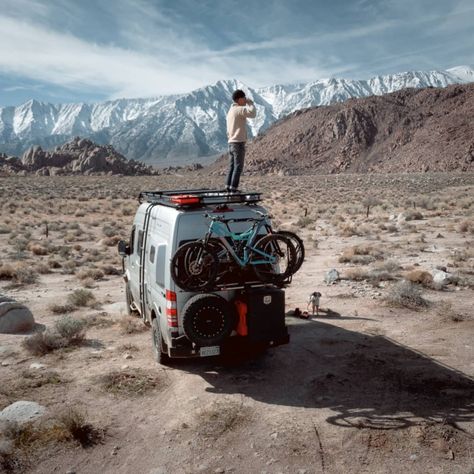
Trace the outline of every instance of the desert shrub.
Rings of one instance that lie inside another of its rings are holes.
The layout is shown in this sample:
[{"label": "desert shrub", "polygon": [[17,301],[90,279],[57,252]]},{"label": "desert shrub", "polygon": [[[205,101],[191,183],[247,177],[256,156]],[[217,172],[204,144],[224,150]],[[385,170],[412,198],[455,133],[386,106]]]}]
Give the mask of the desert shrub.
[{"label": "desert shrub", "polygon": [[313,218],[310,216],[301,216],[296,223],[297,226],[301,228],[304,228],[314,223],[314,218]]},{"label": "desert shrub", "polygon": [[412,283],[417,283],[422,285],[426,287],[430,287],[433,283],[433,279],[432,275],[428,272],[423,270],[417,270],[413,270],[404,274],[404,279]]},{"label": "desert shrub", "polygon": [[339,263],[346,263],[350,262],[356,264],[367,264],[371,263],[377,259],[383,259],[383,252],[379,249],[369,244],[361,244],[344,249],[342,254],[339,258]]},{"label": "desert shrub", "polygon": [[450,302],[443,301],[438,303],[436,309],[436,313],[443,321],[461,322],[466,320],[470,318],[465,314],[458,311],[454,310]]},{"label": "desert shrub", "polygon": [[391,287],[386,296],[386,301],[390,304],[397,306],[413,309],[419,309],[428,306],[427,300],[423,298],[419,286],[409,281],[403,280],[398,282]]},{"label": "desert shrub", "polygon": [[113,266],[114,265],[103,265],[101,268],[105,275],[122,275],[122,273],[123,273],[121,268]]},{"label": "desert shrub", "polygon": [[140,319],[129,316],[124,316],[120,321],[119,325],[123,334],[130,334],[139,333],[147,330],[147,328]]},{"label": "desert shrub", "polygon": [[423,219],[423,215],[418,211],[409,210],[411,211],[405,211],[405,220],[408,221],[417,220],[421,220]]},{"label": "desert shrub", "polygon": [[116,235],[117,233],[117,229],[114,227],[116,226],[104,225],[102,229],[103,234],[107,237],[112,237]]},{"label": "desert shrub", "polygon": [[474,226],[472,221],[468,220],[463,220],[459,225],[459,231],[464,233],[469,231],[474,232]]},{"label": "desert shrub", "polygon": [[121,239],[121,237],[117,235],[113,235],[115,236],[103,238],[102,241],[101,241],[104,246],[113,247],[111,246],[116,246]]},{"label": "desert shrub", "polygon": [[66,339],[68,345],[80,343],[84,338],[84,334],[85,322],[82,320],[76,319],[69,316],[65,316],[59,320],[55,324],[55,329],[60,336]]},{"label": "desert shrub", "polygon": [[59,422],[63,425],[66,431],[72,439],[80,443],[81,447],[89,447],[98,443],[103,438],[103,432],[93,427],[87,420],[87,415],[85,411],[74,407],[68,407],[59,414],[57,418]]},{"label": "desert shrub", "polygon": [[81,280],[84,280],[90,278],[97,281],[98,280],[102,279],[104,276],[104,272],[101,270],[97,268],[88,268],[82,270],[78,272],[76,276]]},{"label": "desert shrub", "polygon": [[51,269],[49,265],[45,263],[41,262],[41,263],[36,264],[34,268],[37,273],[42,275],[51,273]]},{"label": "desert shrub", "polygon": [[51,267],[49,268],[56,269],[61,268],[62,266],[60,262],[53,258],[52,258],[48,260],[48,265]]},{"label": "desert shrub", "polygon": [[357,267],[355,268],[351,268],[346,270],[344,274],[344,278],[349,280],[360,281],[364,280],[368,278],[368,274],[367,270]]},{"label": "desert shrub", "polygon": [[38,275],[36,271],[31,267],[25,264],[20,264],[14,265],[8,264],[4,264],[0,266],[0,280],[11,280],[17,284],[30,284],[35,283],[38,279]]},{"label": "desert shrub", "polygon": [[42,245],[36,243],[34,244],[30,244],[28,247],[31,252],[35,255],[42,256],[42,255],[46,255],[49,253],[48,248]]},{"label": "desert shrub", "polygon": [[77,265],[75,261],[73,260],[68,260],[62,264],[62,273],[65,274],[75,274]]},{"label": "desert shrub", "polygon": [[69,304],[62,304],[64,305],[58,304],[54,304],[49,306],[49,310],[53,313],[56,314],[66,314],[74,311],[77,309],[75,305]]},{"label": "desert shrub", "polygon": [[95,303],[95,297],[92,292],[86,289],[75,289],[68,297],[68,302],[75,306],[82,307],[89,306]]},{"label": "desert shrub", "polygon": [[0,235],[3,234],[9,234],[11,232],[11,228],[8,227],[3,225],[0,225]]},{"label": "desert shrub", "polygon": [[33,355],[38,356],[42,356],[59,348],[63,347],[64,341],[58,334],[50,330],[45,330],[47,331],[37,333],[27,338],[22,341],[22,345],[27,351]]},{"label": "desert shrub", "polygon": [[48,329],[43,332],[39,332],[23,340],[22,345],[27,351],[36,356],[42,356],[57,349],[80,345],[85,336],[84,330],[85,326],[85,322],[67,316],[56,322],[54,329]]},{"label": "desert shrub", "polygon": [[142,395],[147,392],[154,389],[158,385],[156,376],[145,372],[141,369],[134,369],[133,372],[130,370],[123,370],[113,371],[107,374],[100,376],[98,380],[101,387],[107,392],[115,394],[132,396],[135,395]]}]

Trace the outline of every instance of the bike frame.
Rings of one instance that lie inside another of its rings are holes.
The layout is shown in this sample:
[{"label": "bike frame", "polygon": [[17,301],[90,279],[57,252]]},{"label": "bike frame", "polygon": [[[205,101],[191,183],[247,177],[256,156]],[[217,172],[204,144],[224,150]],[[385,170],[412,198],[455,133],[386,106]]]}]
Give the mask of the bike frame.
[{"label": "bike frame", "polygon": [[[237,263],[242,267],[244,267],[249,264],[255,265],[264,264],[270,264],[274,265],[276,262],[276,257],[261,251],[253,246],[259,231],[262,227],[266,227],[268,224],[264,223],[264,219],[255,220],[254,224],[247,230],[238,234],[231,231],[227,223],[238,220],[231,219],[224,222],[212,220],[209,227],[209,230],[204,239],[206,245],[214,234]],[[226,237],[230,237],[233,242],[242,240],[245,244],[242,260],[236,253],[233,246],[227,241]],[[261,259],[250,261],[250,256],[254,253],[264,258]]]}]

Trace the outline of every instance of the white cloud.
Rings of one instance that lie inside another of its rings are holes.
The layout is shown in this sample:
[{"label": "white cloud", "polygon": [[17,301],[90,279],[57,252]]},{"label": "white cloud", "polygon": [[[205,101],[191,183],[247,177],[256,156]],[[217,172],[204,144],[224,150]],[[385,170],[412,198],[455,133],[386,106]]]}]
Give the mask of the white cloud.
[{"label": "white cloud", "polygon": [[110,89],[110,96],[144,96],[190,90],[209,80],[208,73],[198,66],[191,67],[184,71],[179,69],[176,64],[167,64],[155,56],[121,48],[93,44],[66,34],[51,31],[42,26],[37,26],[11,18],[0,16],[0,30],[2,34],[0,45],[0,68],[6,72],[71,88],[96,88],[102,90]]},{"label": "white cloud", "polygon": [[315,57],[310,65],[301,63],[294,59],[270,58],[263,59],[250,55],[244,60],[236,61],[230,51],[226,54],[216,54],[207,48],[204,61],[201,56],[202,48],[195,46],[193,50],[188,42],[184,60],[176,53],[177,45],[164,35],[159,49],[168,55],[140,51],[105,45],[93,44],[68,34],[53,31],[43,25],[37,25],[0,15],[0,30],[3,38],[0,44],[0,67],[4,72],[77,90],[100,90],[112,98],[121,97],[141,97],[183,92],[188,91],[223,78],[236,77],[246,81],[251,85],[257,85],[313,79],[331,74],[328,70],[318,65],[320,61]]}]

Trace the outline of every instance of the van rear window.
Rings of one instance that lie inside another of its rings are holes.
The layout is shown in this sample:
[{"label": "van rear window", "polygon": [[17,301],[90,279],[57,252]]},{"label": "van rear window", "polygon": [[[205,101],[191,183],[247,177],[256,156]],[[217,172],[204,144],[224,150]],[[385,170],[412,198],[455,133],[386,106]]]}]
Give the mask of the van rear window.
[{"label": "van rear window", "polygon": [[165,280],[166,258],[166,247],[168,247],[164,244],[162,245],[158,245],[157,248],[156,274],[156,282],[161,288],[165,288]]}]

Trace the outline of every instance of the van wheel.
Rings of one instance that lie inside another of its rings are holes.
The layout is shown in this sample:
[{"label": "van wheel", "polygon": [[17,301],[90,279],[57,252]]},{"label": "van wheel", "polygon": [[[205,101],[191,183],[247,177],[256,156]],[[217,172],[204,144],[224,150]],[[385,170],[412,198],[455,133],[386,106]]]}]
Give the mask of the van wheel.
[{"label": "van wheel", "polygon": [[152,321],[152,344],[154,356],[156,361],[160,364],[164,365],[170,362],[169,356],[166,351],[166,345],[163,340],[160,329],[158,319],[154,318]]},{"label": "van wheel", "polygon": [[207,346],[218,345],[230,335],[236,324],[236,314],[234,306],[229,303],[223,298],[214,294],[204,294],[191,297],[185,305],[182,312],[183,318],[183,327],[186,337],[199,346]]},{"label": "van wheel", "polygon": [[127,313],[128,315],[136,317],[140,317],[138,312],[131,309],[131,306],[133,302],[131,291],[128,283],[126,283],[125,286],[126,305]]}]

